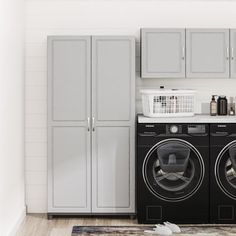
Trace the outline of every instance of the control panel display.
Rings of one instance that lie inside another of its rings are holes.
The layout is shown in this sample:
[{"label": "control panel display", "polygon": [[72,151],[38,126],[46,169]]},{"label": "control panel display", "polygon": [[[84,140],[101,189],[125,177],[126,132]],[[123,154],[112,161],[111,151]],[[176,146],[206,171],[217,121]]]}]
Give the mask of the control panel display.
[{"label": "control panel display", "polygon": [[205,125],[188,125],[188,134],[204,134],[206,132],[206,128]]}]

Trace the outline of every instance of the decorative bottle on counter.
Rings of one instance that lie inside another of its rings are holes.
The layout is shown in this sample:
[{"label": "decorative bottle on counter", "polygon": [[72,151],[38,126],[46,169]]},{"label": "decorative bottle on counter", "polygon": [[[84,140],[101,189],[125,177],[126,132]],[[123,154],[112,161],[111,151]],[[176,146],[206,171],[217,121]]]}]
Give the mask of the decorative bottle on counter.
[{"label": "decorative bottle on counter", "polygon": [[233,107],[230,107],[229,115],[234,116],[235,114],[235,110],[234,112]]},{"label": "decorative bottle on counter", "polygon": [[228,115],[234,116],[235,114],[235,104],[234,97],[230,97],[229,100],[228,105],[229,109],[228,113],[230,114]]},{"label": "decorative bottle on counter", "polygon": [[210,115],[212,116],[216,116],[217,114],[217,103],[215,99],[215,95],[212,95],[212,99],[210,103]]},{"label": "decorative bottle on counter", "polygon": [[227,115],[227,101],[226,96],[219,96],[217,101],[217,105],[218,115]]}]

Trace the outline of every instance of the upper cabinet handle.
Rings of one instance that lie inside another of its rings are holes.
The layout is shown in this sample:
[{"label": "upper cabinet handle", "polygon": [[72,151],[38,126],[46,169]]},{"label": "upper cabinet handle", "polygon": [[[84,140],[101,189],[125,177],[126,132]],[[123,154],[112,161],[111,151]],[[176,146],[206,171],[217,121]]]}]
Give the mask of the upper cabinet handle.
[{"label": "upper cabinet handle", "polygon": [[226,59],[229,60],[229,48],[227,46],[226,51]]},{"label": "upper cabinet handle", "polygon": [[92,117],[92,130],[94,133],[95,129],[95,119],[96,118]]},{"label": "upper cabinet handle", "polygon": [[182,50],[182,60],[185,60],[185,47],[183,45]]},{"label": "upper cabinet handle", "polygon": [[89,133],[90,129],[90,117],[88,117],[87,120],[87,126],[88,128],[87,130]]},{"label": "upper cabinet handle", "polygon": [[234,60],[234,48],[232,46],[231,51],[231,59]]}]

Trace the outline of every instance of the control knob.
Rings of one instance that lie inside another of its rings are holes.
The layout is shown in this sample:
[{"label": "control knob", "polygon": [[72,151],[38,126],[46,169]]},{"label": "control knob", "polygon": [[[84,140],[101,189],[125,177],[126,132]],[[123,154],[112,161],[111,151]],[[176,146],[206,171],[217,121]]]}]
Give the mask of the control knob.
[{"label": "control knob", "polygon": [[171,135],[172,134],[174,134],[178,133],[179,129],[177,125],[171,125],[169,130],[170,130]]}]

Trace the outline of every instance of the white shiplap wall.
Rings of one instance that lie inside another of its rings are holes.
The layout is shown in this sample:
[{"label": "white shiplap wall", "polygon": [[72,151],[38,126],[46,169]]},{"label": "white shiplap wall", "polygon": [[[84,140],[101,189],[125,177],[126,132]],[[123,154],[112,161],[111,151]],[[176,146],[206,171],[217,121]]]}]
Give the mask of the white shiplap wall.
[{"label": "white shiplap wall", "polygon": [[[46,98],[47,80],[46,76],[47,72],[46,63],[46,41],[47,35],[95,35],[99,34],[114,35],[135,35],[137,38],[137,49],[139,46],[139,29],[143,27],[176,27],[189,28],[193,27],[216,28],[236,28],[236,2],[232,1],[185,1],[175,0],[171,1],[135,0],[46,0],[28,0],[26,3],[26,38],[25,93],[25,126],[26,200],[29,212],[46,212],[47,196],[47,160],[46,151],[47,147],[46,126]],[[224,94],[232,96],[236,96],[235,88],[236,86],[236,80],[215,79],[146,79],[141,80],[139,77],[139,50],[137,50],[137,91],[142,87],[158,87],[163,84],[166,88],[190,88],[198,90],[198,112],[201,112],[201,103],[209,102],[210,94]],[[137,110],[140,110],[140,102],[139,95],[137,92]]]}]

